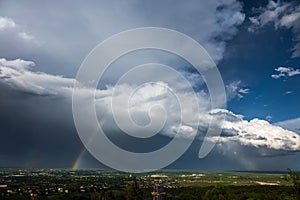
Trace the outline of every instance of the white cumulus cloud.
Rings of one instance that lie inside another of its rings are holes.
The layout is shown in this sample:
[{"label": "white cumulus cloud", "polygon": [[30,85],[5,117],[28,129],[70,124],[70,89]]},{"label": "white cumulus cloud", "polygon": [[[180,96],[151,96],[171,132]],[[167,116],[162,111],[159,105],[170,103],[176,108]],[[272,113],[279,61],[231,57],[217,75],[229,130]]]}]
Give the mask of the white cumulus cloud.
[{"label": "white cumulus cloud", "polygon": [[0,65],[7,67],[13,68],[19,70],[23,70],[27,69],[32,66],[35,66],[35,63],[32,61],[28,61],[20,59],[11,60],[7,60],[4,58],[0,58]]},{"label": "white cumulus cloud", "polygon": [[11,34],[11,30],[21,39],[25,40],[26,41],[33,40],[36,38],[31,34],[30,34],[23,30],[21,26],[15,23],[15,22],[12,18],[4,17],[0,16],[0,31],[4,32],[6,31],[10,34]]},{"label": "white cumulus cloud", "polygon": [[233,81],[226,85],[226,87],[227,99],[230,100],[236,98],[240,99],[244,97],[244,95],[249,93],[250,91],[250,89],[248,88],[242,87],[242,81],[238,80],[240,81]]},{"label": "white cumulus cloud", "polygon": [[295,69],[291,67],[279,67],[274,70],[280,73],[271,75],[272,78],[276,79],[290,77],[297,75],[299,75],[300,74],[300,70],[299,69]]},{"label": "white cumulus cloud", "polygon": [[13,28],[17,25],[15,23],[11,18],[3,17],[0,16],[0,31],[8,28]]},{"label": "white cumulus cloud", "polygon": [[287,130],[283,128],[269,123],[268,121],[259,119],[253,119],[249,121],[245,120],[233,113],[228,111],[224,111],[228,117],[223,124],[223,131],[224,133],[222,137],[220,137],[220,142],[236,142],[246,146],[252,146],[258,148],[265,148],[269,149],[278,150],[295,151],[300,150],[300,137],[297,133]]},{"label": "white cumulus cloud", "polygon": [[282,28],[286,28],[291,29],[294,34],[294,42],[296,43],[293,49],[292,56],[293,58],[300,57],[300,6],[297,1],[289,2],[282,2],[278,1],[277,3],[274,1],[270,0],[266,7],[262,7],[257,9],[258,12],[253,16],[249,18],[249,19],[252,24],[248,29],[250,31],[255,31],[269,24],[274,24],[275,29]]},{"label": "white cumulus cloud", "polygon": [[29,40],[27,41],[32,40],[34,39],[34,36],[29,34],[25,32],[21,32],[17,34],[20,36],[19,37],[25,40]]},{"label": "white cumulus cloud", "polygon": [[21,91],[39,95],[49,95],[60,94],[62,95],[67,92],[70,94],[73,87],[74,79],[65,78],[61,76],[56,76],[40,72],[33,72],[28,69],[36,64],[31,61],[22,60],[22,59],[11,60],[7,60],[4,58],[0,58],[0,82],[3,82],[9,85],[13,88]]}]

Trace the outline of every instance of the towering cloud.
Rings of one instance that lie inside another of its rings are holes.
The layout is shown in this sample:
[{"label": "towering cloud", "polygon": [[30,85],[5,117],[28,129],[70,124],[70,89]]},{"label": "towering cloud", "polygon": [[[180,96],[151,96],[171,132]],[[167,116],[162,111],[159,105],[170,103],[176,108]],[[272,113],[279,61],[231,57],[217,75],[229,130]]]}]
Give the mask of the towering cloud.
[{"label": "towering cloud", "polygon": [[[168,89],[173,87],[163,82],[146,83],[138,88],[133,84],[123,84],[116,86],[108,86],[104,89],[97,89],[95,93],[95,102],[96,110],[100,117],[102,125],[106,127],[116,127],[113,121],[114,117],[120,119],[121,126],[126,127],[126,119],[122,125],[122,118],[128,117],[126,113],[130,113],[133,121],[138,124],[143,126],[149,124],[149,115],[155,123],[165,119],[160,109],[151,109],[159,106],[166,111],[167,116],[167,120],[160,134],[171,137],[173,137],[177,134],[184,139],[188,139],[194,136],[194,131],[199,131],[199,138],[206,136],[204,131],[213,117],[225,115],[225,121],[217,121],[211,126],[223,126],[223,132],[220,138],[221,143],[235,142],[240,145],[258,148],[286,151],[296,151],[300,150],[300,136],[294,132],[286,130],[278,126],[270,124],[268,121],[256,119],[248,121],[243,119],[243,116],[235,114],[227,110],[210,110],[209,96],[203,91],[196,92],[196,94],[199,105],[192,105],[193,94],[179,88],[176,94],[182,101],[180,106],[176,100],[176,96]],[[1,58],[0,77],[0,83],[6,85],[17,91],[29,93],[38,96],[42,95],[50,98],[55,97],[55,101],[60,101],[66,98],[68,103],[71,107],[71,97],[74,81],[74,79],[37,72],[30,71],[30,67],[34,63],[18,59],[10,61]],[[192,108],[186,116],[182,124],[178,124],[178,116],[189,111],[183,109],[190,107],[199,106],[200,110]],[[94,92],[91,89],[87,88],[81,91],[83,104],[86,98]],[[115,112],[110,108],[112,97],[118,103],[113,105]],[[199,123],[199,127],[194,123],[195,116]],[[216,137],[210,137],[211,142],[219,139]],[[172,85],[176,87],[180,85],[179,83]],[[124,104],[129,98],[130,102]],[[179,82],[175,78],[174,83]],[[120,131],[117,127],[114,131]]]}]

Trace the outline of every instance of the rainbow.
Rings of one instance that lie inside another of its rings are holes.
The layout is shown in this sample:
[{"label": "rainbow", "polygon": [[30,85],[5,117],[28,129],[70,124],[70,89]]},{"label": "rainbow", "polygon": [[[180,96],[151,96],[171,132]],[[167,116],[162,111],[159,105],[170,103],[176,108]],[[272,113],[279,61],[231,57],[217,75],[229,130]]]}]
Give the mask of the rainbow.
[{"label": "rainbow", "polygon": [[[85,147],[83,145],[82,149],[81,149],[79,154],[75,161],[72,165],[71,170],[78,170],[80,168],[81,160],[83,156],[87,151]],[[105,116],[107,112],[108,111],[104,112],[102,116],[100,117],[99,121],[99,125],[100,127],[103,122],[104,116]],[[95,131],[95,133],[87,140],[90,141],[94,138],[95,134],[97,134],[97,131]]]},{"label": "rainbow", "polygon": [[28,157],[32,159],[27,160],[27,162],[25,164],[26,168],[33,168],[37,166],[40,160],[38,158],[39,156],[37,155],[39,155],[37,150],[32,150],[34,151],[30,152],[30,157]]},{"label": "rainbow", "polygon": [[81,147],[83,148],[81,149],[79,154],[75,161],[72,165],[71,170],[78,170],[80,167],[81,159],[84,154],[86,150],[85,147]]}]

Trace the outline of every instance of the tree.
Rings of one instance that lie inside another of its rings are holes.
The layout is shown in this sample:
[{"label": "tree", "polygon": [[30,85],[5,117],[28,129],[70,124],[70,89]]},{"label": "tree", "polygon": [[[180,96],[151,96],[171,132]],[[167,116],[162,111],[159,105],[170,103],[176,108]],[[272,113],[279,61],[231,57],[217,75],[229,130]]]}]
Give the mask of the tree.
[{"label": "tree", "polygon": [[295,195],[300,198],[300,175],[288,168],[288,180],[291,180],[293,184],[293,188],[294,192]]},{"label": "tree", "polygon": [[127,195],[126,199],[129,200],[143,200],[143,197],[142,192],[139,187],[138,183],[135,181],[129,185],[127,191]]},{"label": "tree", "polygon": [[105,200],[115,200],[114,196],[112,192],[113,191],[108,190],[110,191],[105,192]]},{"label": "tree", "polygon": [[211,189],[206,192],[203,199],[206,200],[227,200],[231,199],[231,195],[228,189],[228,188],[225,187],[221,185],[219,185],[215,186],[215,187]]}]

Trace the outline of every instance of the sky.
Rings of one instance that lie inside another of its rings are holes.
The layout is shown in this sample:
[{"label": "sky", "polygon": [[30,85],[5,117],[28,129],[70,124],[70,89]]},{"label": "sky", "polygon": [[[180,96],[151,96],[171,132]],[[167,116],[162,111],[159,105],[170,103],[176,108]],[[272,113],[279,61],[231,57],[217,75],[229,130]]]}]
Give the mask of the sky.
[{"label": "sky", "polygon": [[[148,152],[162,147],[177,135],[184,141],[196,138],[188,150],[177,160],[165,168],[170,169],[187,169],[224,171],[233,170],[285,170],[289,168],[300,171],[300,115],[299,110],[300,88],[300,1],[240,1],[236,0],[146,1],[131,0],[127,1],[51,1],[43,2],[27,0],[21,2],[0,0],[0,167],[88,168],[108,168],[105,164],[99,162],[86,150],[77,133],[72,114],[72,94],[77,72],[83,61],[93,48],[110,36],[129,29],[145,27],[161,27],[176,30],[192,38],[203,46],[217,66],[223,80],[227,98],[226,107],[210,111],[210,96],[203,77],[185,60],[167,52],[148,49],[136,51],[124,56],[113,62],[102,78],[95,92],[95,107],[98,118],[109,139],[124,149],[135,152]],[[126,115],[129,109],[134,122],[142,126],[148,125],[150,117],[154,125],[158,126],[167,113],[165,123],[158,134],[148,139],[130,137],[123,133],[125,129],[134,133],[141,133],[127,124]],[[220,138],[212,136],[207,138],[212,142],[217,141],[215,147],[205,158],[199,159],[198,153],[210,120],[221,115],[226,117],[223,123],[216,122],[213,126],[223,128]],[[170,66],[190,83],[193,93],[180,76],[172,75],[170,71],[157,69],[131,75],[131,79],[118,83],[122,75],[138,65],[155,62]],[[80,102],[84,104],[91,91],[88,87],[80,92]],[[152,109],[149,116],[149,108],[158,104],[163,107],[164,113],[159,109]],[[179,105],[168,86],[172,88],[181,101]],[[113,110],[108,106],[113,96],[116,101]],[[152,80],[148,83],[135,87],[141,80]],[[183,123],[178,123],[181,113],[186,113]],[[110,155],[110,149],[104,149],[105,154]],[[197,102],[192,101],[196,94]]]}]

